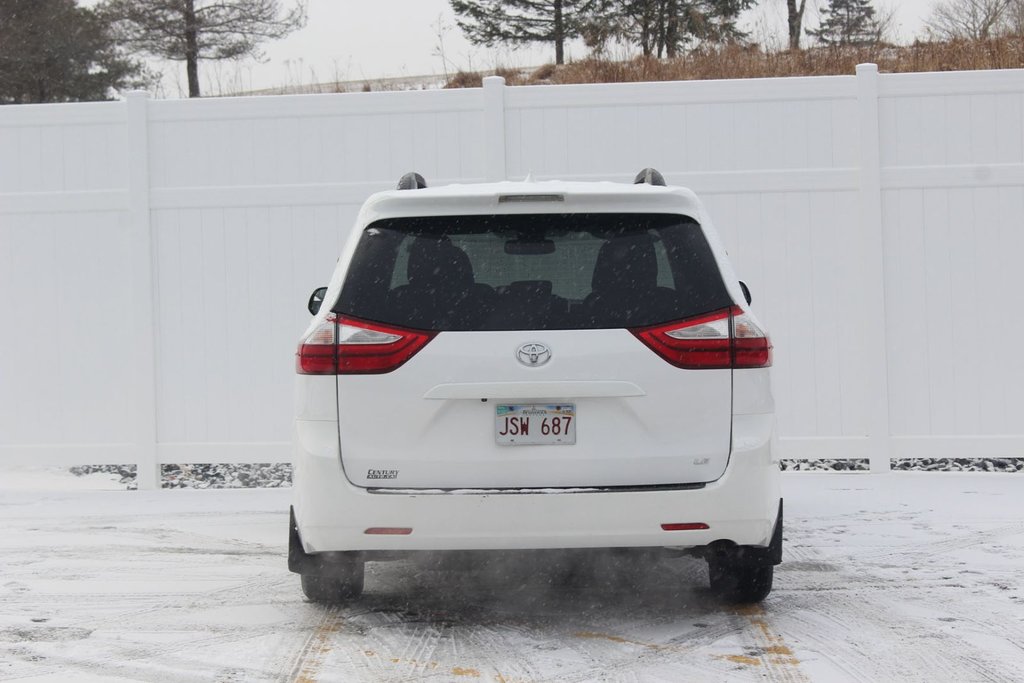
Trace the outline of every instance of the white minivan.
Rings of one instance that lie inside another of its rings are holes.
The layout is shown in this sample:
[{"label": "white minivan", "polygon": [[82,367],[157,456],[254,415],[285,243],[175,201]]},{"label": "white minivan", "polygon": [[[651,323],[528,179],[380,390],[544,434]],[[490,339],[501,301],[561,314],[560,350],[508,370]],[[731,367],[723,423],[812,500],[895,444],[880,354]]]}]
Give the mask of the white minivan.
[{"label": "white minivan", "polygon": [[308,598],[322,603],[352,599],[362,592],[365,562],[407,556],[417,551],[600,548],[682,548],[707,559],[711,590],[729,602],[756,602],[768,595],[782,552],[782,501],[769,370],[773,346],[749,306],[750,292],[736,277],[704,207],[691,190],[667,186],[659,173],[646,168],[632,184],[597,182],[504,182],[427,188],[419,174],[404,175],[398,190],[374,194],[363,206],[328,288],[315,291],[309,305],[314,317],[298,345],[289,562]]}]

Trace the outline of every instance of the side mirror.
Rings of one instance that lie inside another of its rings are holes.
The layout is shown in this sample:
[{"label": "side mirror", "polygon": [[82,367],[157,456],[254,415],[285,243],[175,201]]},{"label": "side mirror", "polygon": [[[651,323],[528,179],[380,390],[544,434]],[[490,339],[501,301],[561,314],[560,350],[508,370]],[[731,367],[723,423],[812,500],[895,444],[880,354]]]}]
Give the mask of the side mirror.
[{"label": "side mirror", "polygon": [[313,291],[308,301],[307,307],[310,313],[315,316],[319,311],[323,303],[327,291],[327,287],[319,287]]},{"label": "side mirror", "polygon": [[748,305],[752,303],[752,297],[748,286],[743,281],[739,281],[739,284],[742,290],[745,299]]}]

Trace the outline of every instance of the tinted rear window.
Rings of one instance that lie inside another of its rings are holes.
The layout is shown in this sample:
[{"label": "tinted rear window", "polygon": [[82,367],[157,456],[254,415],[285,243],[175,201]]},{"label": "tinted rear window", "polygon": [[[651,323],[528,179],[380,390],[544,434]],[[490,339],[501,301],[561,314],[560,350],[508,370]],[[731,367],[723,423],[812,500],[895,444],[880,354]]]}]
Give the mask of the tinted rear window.
[{"label": "tinted rear window", "polygon": [[369,320],[426,330],[474,331],[481,330],[622,328],[650,325],[692,316],[732,304],[700,225],[686,216],[655,214],[542,214],[528,215],[420,217],[379,220],[365,228],[334,311]]}]

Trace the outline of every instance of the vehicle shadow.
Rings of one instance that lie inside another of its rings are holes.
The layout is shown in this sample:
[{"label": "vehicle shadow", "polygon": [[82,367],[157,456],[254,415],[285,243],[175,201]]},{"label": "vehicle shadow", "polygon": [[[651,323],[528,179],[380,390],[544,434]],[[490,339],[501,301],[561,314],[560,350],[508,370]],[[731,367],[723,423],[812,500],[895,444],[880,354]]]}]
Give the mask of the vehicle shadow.
[{"label": "vehicle shadow", "polygon": [[721,610],[721,604],[708,592],[705,561],[689,557],[670,557],[661,552],[618,550],[589,550],[581,551],[504,551],[497,553],[430,553],[407,560],[367,564],[366,591],[357,604],[364,609],[405,615],[409,618],[469,621],[473,622],[514,619],[552,621],[567,619],[576,622],[612,612],[619,615],[642,614],[644,620],[674,620],[683,614],[701,614]]}]

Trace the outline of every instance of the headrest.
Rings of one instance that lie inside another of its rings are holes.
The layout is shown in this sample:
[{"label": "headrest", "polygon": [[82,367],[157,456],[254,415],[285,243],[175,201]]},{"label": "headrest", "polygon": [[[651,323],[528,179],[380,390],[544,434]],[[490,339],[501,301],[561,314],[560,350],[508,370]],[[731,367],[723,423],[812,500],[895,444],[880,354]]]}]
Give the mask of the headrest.
[{"label": "headrest", "polygon": [[607,291],[612,289],[633,290],[649,290],[657,287],[657,265],[653,236],[644,233],[613,237],[602,245],[596,261],[592,279],[592,291]]},{"label": "headrest", "polygon": [[447,237],[417,237],[411,246],[408,260],[407,275],[409,283],[416,286],[468,286],[473,284],[474,278],[472,266],[468,256],[463,250],[453,245]]}]

